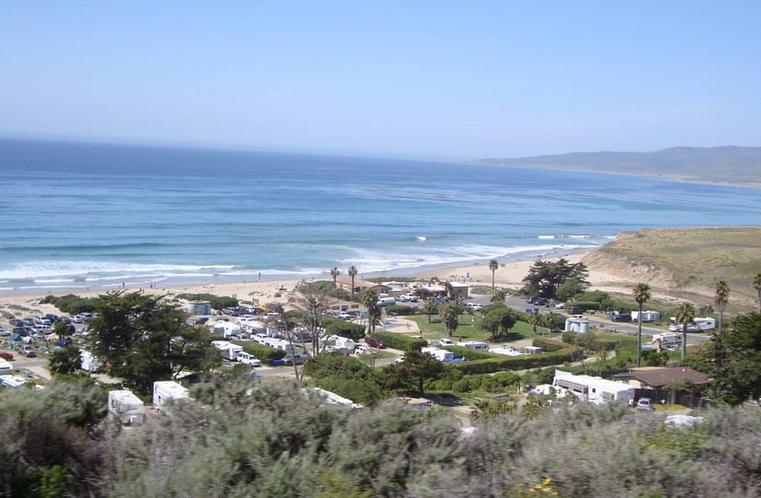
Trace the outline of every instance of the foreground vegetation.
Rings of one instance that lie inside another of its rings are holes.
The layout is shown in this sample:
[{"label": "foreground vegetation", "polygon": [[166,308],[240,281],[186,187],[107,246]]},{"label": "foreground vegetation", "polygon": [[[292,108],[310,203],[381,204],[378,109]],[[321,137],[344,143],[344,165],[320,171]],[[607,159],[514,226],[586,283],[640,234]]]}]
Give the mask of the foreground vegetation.
[{"label": "foreground vegetation", "polygon": [[564,497],[755,497],[761,492],[761,417],[757,407],[712,410],[701,413],[705,420],[693,428],[677,429],[663,425],[664,415],[637,412],[615,403],[601,407],[586,404],[551,408],[537,402],[499,416],[485,409],[474,433],[465,436],[458,420],[436,410],[424,414],[392,401],[358,411],[326,404],[315,394],[291,384],[258,383],[230,377],[217,377],[192,389],[198,402],[178,405],[166,415],[149,415],[144,425],[125,431],[105,422],[105,395],[96,387],[58,383],[41,392],[7,392],[0,394],[0,489],[2,496],[145,497],[393,497],[400,496],[433,497],[557,496]]}]

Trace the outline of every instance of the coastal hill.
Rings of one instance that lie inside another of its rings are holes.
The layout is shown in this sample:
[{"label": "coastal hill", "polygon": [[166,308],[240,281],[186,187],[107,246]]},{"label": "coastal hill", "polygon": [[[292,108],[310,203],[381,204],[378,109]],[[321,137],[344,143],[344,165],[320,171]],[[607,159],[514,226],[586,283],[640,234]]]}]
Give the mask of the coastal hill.
[{"label": "coastal hill", "polygon": [[730,301],[744,307],[753,306],[756,294],[752,286],[753,275],[761,272],[761,227],[723,227],[719,228],[694,228],[648,229],[620,234],[616,239],[587,255],[583,260],[592,271],[611,276],[610,281],[647,282],[656,290],[671,295],[712,303],[715,284],[718,280],[725,280],[730,286],[732,293]]},{"label": "coastal hill", "polygon": [[652,152],[579,152],[563,154],[501,159],[479,159],[476,163],[528,168],[574,170],[670,177],[684,180],[695,181],[761,185],[761,147],[724,146],[707,148],[693,147],[674,147]]}]

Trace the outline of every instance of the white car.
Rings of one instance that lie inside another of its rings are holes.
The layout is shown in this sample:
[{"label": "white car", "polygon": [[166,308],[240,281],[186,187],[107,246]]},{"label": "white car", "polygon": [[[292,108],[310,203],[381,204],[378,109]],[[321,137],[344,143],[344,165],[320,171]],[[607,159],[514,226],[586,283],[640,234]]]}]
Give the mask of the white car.
[{"label": "white car", "polygon": [[472,302],[468,302],[470,303],[466,303],[466,307],[472,310],[473,311],[480,311],[484,308],[483,304]]},{"label": "white car", "polygon": [[240,352],[237,356],[237,361],[245,365],[256,367],[261,367],[261,362],[256,357],[248,353]]},{"label": "white car", "polygon": [[371,349],[369,347],[362,345],[357,345],[354,350],[352,354],[355,356],[359,356],[359,355],[371,353]]},{"label": "white car", "polygon": [[438,341],[440,346],[444,347],[455,346],[456,344],[455,342],[447,338],[442,338]]}]

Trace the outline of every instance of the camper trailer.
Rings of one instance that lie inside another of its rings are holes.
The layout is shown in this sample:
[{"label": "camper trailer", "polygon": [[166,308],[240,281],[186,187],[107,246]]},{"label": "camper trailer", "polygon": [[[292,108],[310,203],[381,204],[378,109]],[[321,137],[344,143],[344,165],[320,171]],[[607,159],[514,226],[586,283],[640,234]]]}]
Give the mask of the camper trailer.
[{"label": "camper trailer", "polygon": [[101,361],[90,352],[85,350],[81,350],[80,354],[81,364],[81,369],[90,372],[95,372],[100,369],[102,365]]},{"label": "camper trailer", "polygon": [[173,381],[158,381],[153,383],[153,405],[159,410],[163,410],[167,402],[189,399],[189,393],[186,388]]},{"label": "camper trailer", "polygon": [[552,387],[573,394],[581,400],[588,401],[598,404],[610,402],[623,402],[628,403],[634,399],[635,395],[635,387],[631,385],[623,383],[586,375],[575,375],[571,373],[556,369]]},{"label": "camper trailer", "polygon": [[337,352],[351,354],[355,349],[357,345],[352,339],[343,337],[336,335],[332,335],[324,338],[324,343],[327,350],[331,352]]},{"label": "camper trailer", "polygon": [[473,350],[488,351],[489,347],[488,343],[484,342],[476,341],[464,341],[457,344],[458,346]]},{"label": "camper trailer", "polygon": [[122,424],[126,425],[139,424],[143,422],[145,413],[144,404],[135,394],[128,390],[113,390],[108,393],[108,410],[111,415]]},{"label": "camper trailer", "polygon": [[212,341],[212,345],[219,350],[225,360],[236,361],[239,354],[243,351],[243,347],[226,341]]},{"label": "camper trailer", "polygon": [[[716,327],[716,322],[714,318],[710,317],[706,317],[702,318],[696,317],[691,324],[687,325],[687,332],[704,332],[714,330]],[[669,324],[669,330],[672,332],[682,332],[682,325],[678,323],[677,319],[674,317],[670,317]]]},{"label": "camper trailer", "polygon": [[433,357],[440,361],[445,362],[450,362],[454,360],[454,353],[450,351],[434,347],[423,347],[421,350],[422,353],[428,354]]}]

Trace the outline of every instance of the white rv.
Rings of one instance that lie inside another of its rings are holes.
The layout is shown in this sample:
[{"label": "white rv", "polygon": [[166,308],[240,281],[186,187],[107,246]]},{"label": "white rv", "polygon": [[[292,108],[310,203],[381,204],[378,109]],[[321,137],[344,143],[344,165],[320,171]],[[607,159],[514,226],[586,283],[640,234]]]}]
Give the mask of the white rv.
[{"label": "white rv", "polygon": [[128,390],[114,390],[108,392],[108,410],[111,415],[122,424],[129,425],[143,423],[145,413],[144,404],[142,400]]},{"label": "white rv", "polygon": [[352,339],[343,337],[336,335],[332,335],[327,337],[323,340],[327,351],[336,352],[346,353],[351,354],[355,349],[357,345]]},{"label": "white rv", "polygon": [[422,353],[428,354],[433,357],[440,361],[445,362],[449,362],[453,361],[454,357],[454,353],[450,351],[434,347],[423,347],[421,350]]},{"label": "white rv", "polygon": [[172,381],[158,381],[153,383],[153,405],[159,410],[163,410],[167,402],[189,399],[189,394],[188,390],[176,382]]},{"label": "white rv", "polygon": [[[642,312],[642,322],[657,322],[661,320],[660,312],[652,310],[646,310]],[[638,321],[639,317],[639,311],[632,311],[631,314],[632,321]]]},{"label": "white rv", "polygon": [[221,352],[223,358],[232,361],[236,361],[239,354],[243,352],[243,347],[240,346],[227,341],[212,341],[212,345]]},{"label": "white rv", "polygon": [[12,373],[13,369],[13,364],[3,359],[0,359],[0,375],[9,375]]},{"label": "white rv", "polygon": [[80,353],[81,365],[81,369],[90,372],[95,372],[101,368],[102,362],[90,352],[85,350],[81,350]]},{"label": "white rv", "polygon": [[479,341],[465,341],[463,342],[459,342],[457,345],[461,347],[464,347],[468,349],[484,351],[488,351],[489,347],[488,343]]},{"label": "white rv", "polygon": [[356,403],[349,399],[343,397],[337,394],[330,391],[325,390],[318,387],[307,388],[321,396],[324,401],[329,404],[338,405],[344,406],[352,408],[361,408],[364,406],[362,404]]},{"label": "white rv", "polygon": [[628,403],[634,399],[635,393],[635,387],[628,384],[585,375],[575,375],[571,373],[556,369],[552,387],[573,394],[580,399],[585,401],[589,401],[597,404],[601,404],[613,401]]},{"label": "white rv", "polygon": [[[691,324],[687,325],[687,332],[700,332],[714,330],[716,327],[716,322],[714,318],[710,317],[706,317],[702,318],[696,317]],[[676,317],[670,317],[669,324],[669,330],[672,332],[682,332],[682,325],[678,323]]]},{"label": "white rv", "polygon": [[565,324],[564,331],[567,332],[588,333],[590,327],[590,323],[587,319],[575,317],[570,317],[565,320]]}]

